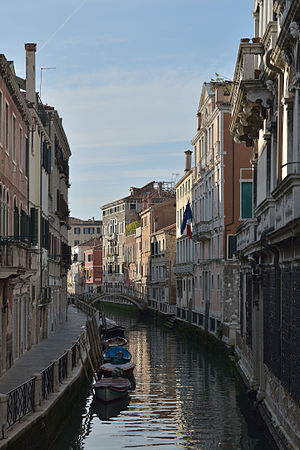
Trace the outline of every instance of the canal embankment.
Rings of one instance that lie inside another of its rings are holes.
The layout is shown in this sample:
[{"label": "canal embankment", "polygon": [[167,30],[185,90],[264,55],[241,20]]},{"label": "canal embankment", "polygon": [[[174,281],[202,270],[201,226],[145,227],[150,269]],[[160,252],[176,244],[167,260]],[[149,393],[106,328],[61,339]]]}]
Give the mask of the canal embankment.
[{"label": "canal embankment", "polygon": [[87,384],[86,371],[82,363],[87,366],[87,355],[80,347],[82,341],[87,341],[86,328],[87,318],[96,313],[96,309],[84,305],[84,311],[70,304],[68,311],[68,318],[49,336],[23,355],[0,379],[0,449],[39,449],[48,448],[56,435],[69,416],[68,412],[76,401],[83,386]]}]

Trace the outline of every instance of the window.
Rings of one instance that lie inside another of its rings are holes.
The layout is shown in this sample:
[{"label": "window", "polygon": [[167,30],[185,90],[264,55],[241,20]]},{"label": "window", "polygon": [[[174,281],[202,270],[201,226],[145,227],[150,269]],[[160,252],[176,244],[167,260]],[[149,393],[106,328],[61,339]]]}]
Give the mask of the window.
[{"label": "window", "polygon": [[79,227],[75,227],[74,230],[74,234],[80,234],[80,228]]},{"label": "window", "polygon": [[252,218],[252,181],[248,182],[249,181],[245,182],[241,182],[241,218],[243,219]]},{"label": "window", "polygon": [[131,203],[130,205],[130,209],[133,210],[137,209],[136,208],[136,204],[135,203]]},{"label": "window", "polygon": [[9,107],[8,103],[6,103],[5,108],[5,147],[8,154],[9,151]]},{"label": "window", "polygon": [[93,255],[92,254],[88,254],[87,257],[87,261],[90,261],[88,262],[93,261]]},{"label": "window", "polygon": [[228,235],[227,238],[227,259],[232,259],[233,257],[233,255],[236,251],[236,235]]},{"label": "window", "polygon": [[12,123],[12,156],[14,163],[16,160],[16,118],[13,114]]},{"label": "window", "polygon": [[21,127],[19,129],[19,164],[20,170],[23,170],[23,131]]},{"label": "window", "polygon": [[83,234],[89,234],[89,228],[84,228],[83,230]]},{"label": "window", "polygon": [[25,138],[25,174],[28,178],[29,172],[29,140],[27,136]]},{"label": "window", "polygon": [[101,234],[101,228],[99,227],[97,227],[97,234]]}]

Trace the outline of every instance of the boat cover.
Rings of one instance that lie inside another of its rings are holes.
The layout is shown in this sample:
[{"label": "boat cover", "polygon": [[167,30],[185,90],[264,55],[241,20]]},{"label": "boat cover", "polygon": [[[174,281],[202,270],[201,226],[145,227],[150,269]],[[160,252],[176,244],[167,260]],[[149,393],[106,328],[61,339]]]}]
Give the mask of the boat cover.
[{"label": "boat cover", "polygon": [[130,381],[126,378],[118,377],[120,378],[115,378],[107,377],[109,378],[104,378],[98,381],[94,384],[94,388],[108,388],[112,386],[113,387],[121,389],[127,387],[128,389],[131,385]]},{"label": "boat cover", "polygon": [[113,371],[114,370],[117,368],[121,368],[124,370],[129,369],[136,366],[135,365],[135,364],[131,362],[126,362],[128,363],[120,364],[115,365],[117,364],[106,363],[100,366],[100,369],[105,370]]},{"label": "boat cover", "polygon": [[119,346],[114,346],[112,347],[111,347],[103,353],[103,356],[105,359],[109,359],[114,357],[118,354],[122,355],[123,358],[127,360],[129,360],[131,359],[131,355],[129,351],[123,347]]}]

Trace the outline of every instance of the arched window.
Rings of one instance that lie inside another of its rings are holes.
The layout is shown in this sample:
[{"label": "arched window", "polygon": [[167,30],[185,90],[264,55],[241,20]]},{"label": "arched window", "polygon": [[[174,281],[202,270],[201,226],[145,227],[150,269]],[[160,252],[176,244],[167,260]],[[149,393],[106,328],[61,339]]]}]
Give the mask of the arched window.
[{"label": "arched window", "polygon": [[19,217],[19,210],[18,210],[16,198],[14,198],[14,208],[13,215],[14,219],[13,222],[13,232],[14,238],[18,238],[19,234],[20,236],[19,227],[19,222],[20,224]]}]

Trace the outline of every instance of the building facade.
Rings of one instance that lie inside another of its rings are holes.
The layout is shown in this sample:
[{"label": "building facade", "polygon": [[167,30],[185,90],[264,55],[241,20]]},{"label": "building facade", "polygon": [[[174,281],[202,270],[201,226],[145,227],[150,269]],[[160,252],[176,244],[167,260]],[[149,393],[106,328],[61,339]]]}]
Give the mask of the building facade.
[{"label": "building facade", "polygon": [[187,229],[181,230],[188,201],[192,207],[192,188],[193,182],[192,153],[189,149],[185,153],[185,172],[183,176],[176,185],[176,263],[174,267],[174,273],[176,277],[176,296],[177,318],[192,321],[192,312],[194,308],[194,242],[187,234]]},{"label": "building facade", "polygon": [[[176,278],[173,270],[176,260],[176,224],[174,223],[151,234],[151,276],[150,285],[149,306],[165,314],[176,314]],[[173,217],[175,218],[175,213]]]},{"label": "building facade", "polygon": [[280,431],[282,440],[278,440],[279,448],[300,448],[300,386],[299,382],[300,364],[300,338],[299,327],[300,299],[299,294],[300,250],[300,213],[299,209],[300,177],[300,136],[299,132],[300,114],[300,5],[298,0],[255,0],[254,5],[254,38],[241,40],[237,58],[232,95],[232,112],[231,131],[237,141],[246,143],[252,151],[253,177],[253,217],[238,228],[237,247],[241,262],[240,328],[237,333],[237,344],[236,351],[239,358],[239,367],[245,379],[257,397],[260,411],[268,418],[267,422],[270,429]]},{"label": "building facade", "polygon": [[228,81],[221,83],[204,83],[197,113],[198,121],[197,133],[193,139],[195,161],[192,193],[193,203],[193,240],[195,244],[194,297],[193,313],[198,325],[204,328],[205,332],[215,334],[229,344],[234,344],[235,330],[239,313],[239,261],[235,258],[236,244],[236,228],[246,219],[252,217],[252,168],[250,163],[251,151],[245,145],[236,143],[228,130],[231,117],[230,94],[232,83]]},{"label": "building facade", "polygon": [[[60,185],[59,179],[55,171],[54,149],[56,144],[50,130],[54,128],[62,143],[66,157],[64,170],[68,171],[68,160],[71,153],[57,112],[52,109],[57,118],[50,119],[48,112],[35,90],[36,81],[35,66],[36,44],[25,44],[26,58],[26,80],[16,76],[13,63],[6,60],[4,55],[0,55],[0,150],[2,154],[0,165],[0,198],[1,256],[0,268],[1,296],[1,338],[0,374],[4,372],[26,351],[33,345],[49,334],[61,320],[66,320],[67,303],[66,298],[66,267],[68,266],[70,253],[67,245],[68,189],[67,184],[61,198],[65,203],[65,214],[64,223],[60,223],[58,227],[50,216],[55,214],[58,209],[51,192],[51,185]],[[51,235],[56,233],[57,238],[55,255],[60,258],[53,267],[51,248]],[[52,225],[53,233],[49,233]]]},{"label": "building facade", "polygon": [[[141,227],[141,288],[144,295],[151,300],[153,291],[151,286],[152,282],[152,257],[155,238],[152,237],[154,233],[174,223],[175,219],[176,204],[175,195],[170,193],[170,198],[160,203],[153,204],[140,213]],[[163,278],[166,278],[165,273]]]},{"label": "building facade", "polygon": [[90,219],[86,220],[78,219],[80,218],[70,217],[69,222],[68,241],[71,248],[78,245],[93,238],[99,239],[102,235],[102,220],[95,220],[94,217]]},{"label": "building facade", "polygon": [[91,292],[95,290],[102,285],[103,281],[102,253],[102,240],[95,238],[89,241],[91,243],[88,248],[84,251],[84,260],[85,282],[85,292]]},{"label": "building facade", "polygon": [[141,188],[130,187],[130,195],[121,199],[105,205],[101,207],[103,214],[103,283],[117,286],[125,282],[125,246],[126,226],[136,221],[140,221],[139,213],[151,204],[158,203],[164,200],[172,195],[173,182],[161,182],[155,183],[154,180]]}]

